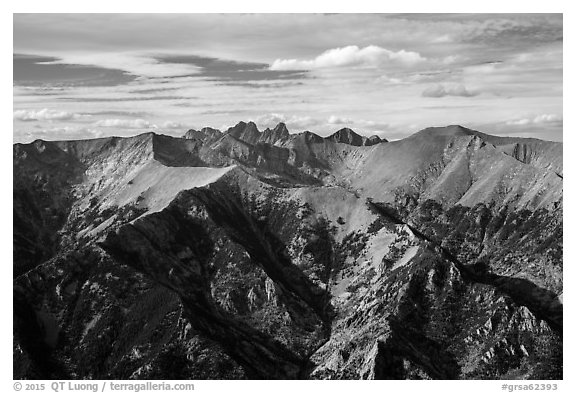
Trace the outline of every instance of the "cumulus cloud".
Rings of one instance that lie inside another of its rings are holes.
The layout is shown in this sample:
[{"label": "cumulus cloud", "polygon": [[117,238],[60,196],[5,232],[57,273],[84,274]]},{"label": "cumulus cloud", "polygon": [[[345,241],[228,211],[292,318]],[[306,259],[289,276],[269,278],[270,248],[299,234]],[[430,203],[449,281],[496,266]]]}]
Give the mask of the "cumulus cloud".
[{"label": "cumulus cloud", "polygon": [[331,124],[337,125],[348,124],[353,124],[354,122],[354,120],[350,118],[341,117],[333,115],[331,115],[328,119],[328,123]]},{"label": "cumulus cloud", "polygon": [[355,123],[360,126],[374,131],[377,130],[387,130],[391,128],[390,124],[369,120],[359,120],[355,122]]},{"label": "cumulus cloud", "polygon": [[353,126],[367,129],[372,130],[385,130],[389,128],[389,124],[385,123],[378,122],[371,120],[359,119],[355,119],[349,118],[332,115],[327,119],[327,123],[331,125],[342,125]]},{"label": "cumulus cloud", "polygon": [[15,139],[23,141],[30,142],[37,139],[54,140],[84,139],[87,138],[97,138],[104,135],[102,131],[97,129],[82,127],[75,127],[67,126],[47,128],[35,126],[37,127],[21,130],[15,130],[14,133]]},{"label": "cumulus cloud", "polygon": [[62,121],[69,120],[75,120],[83,118],[88,117],[88,115],[83,115],[75,113],[64,111],[60,111],[52,110],[45,108],[40,110],[17,110],[13,112],[13,118],[17,120],[24,121],[28,121],[49,120],[47,121],[58,120]]},{"label": "cumulus cloud", "polygon": [[562,116],[555,114],[541,114],[531,117],[529,117],[512,120],[506,122],[507,125],[517,126],[530,125],[546,124],[555,123],[562,123],[563,121]]},{"label": "cumulus cloud", "polygon": [[182,123],[171,121],[166,121],[159,125],[158,126],[159,128],[164,129],[178,129],[185,128],[185,124],[184,126]]},{"label": "cumulus cloud", "polygon": [[113,128],[126,128],[133,129],[152,128],[156,128],[156,126],[148,121],[143,119],[105,119],[97,121],[94,125],[98,127]]},{"label": "cumulus cloud", "polygon": [[469,89],[463,85],[460,84],[456,85],[440,85],[432,86],[426,89],[422,92],[422,96],[425,97],[439,98],[447,96],[466,97],[471,97],[476,96],[481,93],[476,90]]},{"label": "cumulus cloud", "polygon": [[270,67],[271,70],[302,70],[341,67],[377,67],[391,63],[398,63],[404,65],[413,65],[427,60],[417,52],[402,50],[398,51],[394,51],[374,45],[367,46],[363,48],[354,45],[340,48],[329,49],[312,60],[286,59],[278,59],[274,61]]}]

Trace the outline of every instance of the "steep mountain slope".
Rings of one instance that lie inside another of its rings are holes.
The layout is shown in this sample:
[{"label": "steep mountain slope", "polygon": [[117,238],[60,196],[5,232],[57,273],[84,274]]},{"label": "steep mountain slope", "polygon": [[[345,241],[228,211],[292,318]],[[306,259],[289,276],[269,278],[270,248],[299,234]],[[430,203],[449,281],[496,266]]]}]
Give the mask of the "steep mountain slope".
[{"label": "steep mountain slope", "polygon": [[[549,142],[527,140],[521,143],[534,151],[534,164],[526,163],[505,152],[516,148],[509,145],[494,145],[505,138],[483,137],[481,133],[453,126],[440,129],[427,129],[400,141],[378,145],[372,152],[361,157],[349,171],[341,172],[344,178],[349,179],[352,187],[359,189],[368,196],[387,202],[397,201],[400,196],[415,199],[434,199],[449,207],[457,203],[472,207],[479,203],[494,204],[496,208],[505,206],[531,209],[550,208],[561,199],[562,192],[561,161],[561,144]],[[511,142],[513,146],[519,145],[516,138],[506,138],[505,143]]]},{"label": "steep mountain slope", "polygon": [[72,206],[74,197],[71,191],[72,184],[79,182],[84,170],[84,165],[74,157],[67,154],[57,147],[53,142],[36,141],[30,145],[14,144],[14,161],[13,172],[14,176],[13,205],[14,276],[19,275],[52,256],[56,252],[59,239],[58,231],[64,224]]},{"label": "steep mountain slope", "polygon": [[14,378],[193,378],[450,379],[511,378],[550,379],[562,378],[562,145],[545,141],[495,137],[458,126],[427,129],[400,141],[371,144],[346,128],[325,139],[312,133],[289,134],[284,123],[260,133],[254,124],[241,122],[224,133],[207,128],[176,138],[149,133],[130,138],[35,143],[14,146]]}]

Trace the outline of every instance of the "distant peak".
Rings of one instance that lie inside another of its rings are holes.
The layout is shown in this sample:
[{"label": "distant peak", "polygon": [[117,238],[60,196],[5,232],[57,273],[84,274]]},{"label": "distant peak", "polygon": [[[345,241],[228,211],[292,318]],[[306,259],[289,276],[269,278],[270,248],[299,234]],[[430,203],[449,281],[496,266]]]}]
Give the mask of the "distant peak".
[{"label": "distant peak", "polygon": [[274,131],[278,132],[282,132],[284,131],[288,132],[288,130],[286,124],[282,122],[279,122],[274,129]]},{"label": "distant peak", "polygon": [[216,132],[220,132],[219,130],[211,127],[203,127],[200,131],[205,133],[208,132],[212,133]]},{"label": "distant peak", "polygon": [[273,133],[279,138],[285,138],[289,137],[289,132],[285,123],[281,122],[276,125],[277,126],[273,129]]},{"label": "distant peak", "polygon": [[366,145],[364,146],[370,146],[375,145],[381,143],[387,143],[388,141],[387,139],[383,138],[381,138],[377,135],[373,135],[369,137],[368,137],[364,144]]},{"label": "distant peak", "polygon": [[246,127],[253,128],[257,130],[258,130],[257,125],[252,121],[248,121],[250,122],[246,123]]},{"label": "distant peak", "polygon": [[288,138],[290,134],[289,133],[287,128],[285,124],[281,122],[272,130],[270,128],[266,128],[259,138],[258,142],[273,144],[280,140]]},{"label": "distant peak", "polygon": [[476,132],[460,125],[447,125],[449,126],[437,127],[429,127],[422,130],[416,133],[415,135],[445,136],[460,136],[475,135]]},{"label": "distant peak", "polygon": [[378,136],[374,135],[369,138],[362,136],[355,132],[351,129],[346,127],[341,129],[337,131],[333,134],[324,139],[339,143],[344,143],[355,146],[369,146],[377,144],[384,141]]},{"label": "distant peak", "polygon": [[255,144],[259,139],[261,134],[254,122],[250,121],[247,123],[241,121],[236,125],[228,129],[227,134],[232,136],[237,139],[251,144]]},{"label": "distant peak", "polygon": [[250,121],[247,123],[243,121],[239,121],[235,126],[229,128],[228,131],[229,133],[234,131],[237,132],[239,131],[242,132],[246,130],[260,132],[258,129],[256,124],[252,121]]},{"label": "distant peak", "polygon": [[352,129],[348,128],[342,128],[326,138],[325,139],[333,141],[339,143],[344,143],[349,144],[355,146],[363,146],[363,137],[356,133]]},{"label": "distant peak", "polygon": [[204,127],[199,131],[192,129],[188,130],[186,134],[183,137],[186,139],[198,139],[202,140],[209,139],[222,135],[220,131],[211,127]]}]

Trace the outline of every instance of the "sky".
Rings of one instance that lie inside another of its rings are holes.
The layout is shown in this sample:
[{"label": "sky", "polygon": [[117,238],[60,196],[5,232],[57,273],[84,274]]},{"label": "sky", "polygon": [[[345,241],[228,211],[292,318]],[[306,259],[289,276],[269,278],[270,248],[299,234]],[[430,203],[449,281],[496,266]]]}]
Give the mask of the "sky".
[{"label": "sky", "polygon": [[152,131],[175,136],[206,126],[225,130],[240,121],[254,121],[261,130],[283,121],[291,132],[310,130],[324,137],[346,126],[363,135],[377,135],[390,140],[402,138],[426,127],[458,124],[491,134],[530,137],[562,142],[563,118],[563,15],[559,14],[117,14],[14,14],[13,71],[13,141],[80,139],[117,135],[126,136]]}]

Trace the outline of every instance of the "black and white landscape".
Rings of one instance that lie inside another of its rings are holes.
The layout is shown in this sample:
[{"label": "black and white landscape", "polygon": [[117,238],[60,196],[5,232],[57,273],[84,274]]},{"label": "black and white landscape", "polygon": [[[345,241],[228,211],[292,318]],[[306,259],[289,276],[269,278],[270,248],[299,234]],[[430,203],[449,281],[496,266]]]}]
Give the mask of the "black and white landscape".
[{"label": "black and white landscape", "polygon": [[14,16],[13,275],[13,378],[25,379],[563,379],[563,267],[562,15],[129,15],[26,15]]}]

